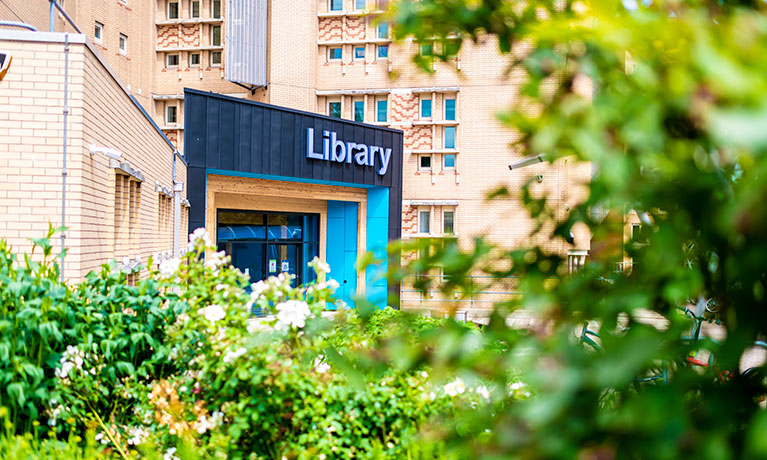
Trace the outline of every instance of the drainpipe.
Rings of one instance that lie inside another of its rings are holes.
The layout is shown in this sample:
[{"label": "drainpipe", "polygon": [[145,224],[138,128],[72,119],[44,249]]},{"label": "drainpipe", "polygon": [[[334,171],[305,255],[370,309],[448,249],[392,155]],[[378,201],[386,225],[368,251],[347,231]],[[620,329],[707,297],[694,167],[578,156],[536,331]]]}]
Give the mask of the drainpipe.
[{"label": "drainpipe", "polygon": [[49,12],[49,31],[51,32],[55,32],[55,13],[54,15],[55,9],[55,0],[49,0],[50,11]]},{"label": "drainpipe", "polygon": [[62,258],[60,266],[60,274],[61,282],[64,283],[64,263],[65,239],[66,207],[66,188],[67,166],[67,135],[68,105],[68,64],[69,44],[68,33],[65,33],[65,37],[64,54],[65,58],[64,91],[63,124],[63,146],[62,153],[63,157],[62,176],[62,190],[61,247]]},{"label": "drainpipe", "polygon": [[178,150],[174,148],[173,155],[173,168],[172,179],[174,194],[174,221],[173,254],[175,258],[180,257],[180,245],[181,223],[180,221],[181,217],[181,193],[183,189],[183,183],[177,181],[176,177],[177,175],[177,157],[179,154]]}]

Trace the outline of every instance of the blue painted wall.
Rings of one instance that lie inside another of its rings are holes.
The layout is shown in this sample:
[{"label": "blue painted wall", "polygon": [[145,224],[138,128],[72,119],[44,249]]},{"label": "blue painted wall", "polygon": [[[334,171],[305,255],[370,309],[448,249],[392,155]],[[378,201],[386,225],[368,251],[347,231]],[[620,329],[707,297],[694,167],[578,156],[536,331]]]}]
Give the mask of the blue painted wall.
[{"label": "blue painted wall", "polygon": [[357,279],[355,265],[357,257],[358,225],[358,206],[357,202],[327,201],[327,223],[326,260],[331,268],[330,277],[339,282],[341,288],[336,292],[336,296],[351,306],[355,305],[352,300],[357,287]]},{"label": "blue painted wall", "polygon": [[[373,252],[377,259],[387,260],[386,248],[389,238],[389,197],[390,192],[388,187],[374,187],[367,190],[367,218],[366,222],[367,234],[366,244],[367,250]],[[381,267],[368,267],[366,271],[366,294],[369,301],[380,308],[387,306],[387,281],[383,276],[388,268],[385,262]]]}]

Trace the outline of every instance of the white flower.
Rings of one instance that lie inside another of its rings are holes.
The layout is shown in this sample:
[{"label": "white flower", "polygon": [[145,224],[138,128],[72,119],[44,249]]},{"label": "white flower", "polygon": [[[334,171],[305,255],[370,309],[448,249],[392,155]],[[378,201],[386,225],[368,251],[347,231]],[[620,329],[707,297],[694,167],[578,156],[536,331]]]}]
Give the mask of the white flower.
[{"label": "white flower", "polygon": [[483,386],[478,386],[476,389],[476,393],[480,396],[486,400],[490,400],[490,394],[489,390],[486,386],[482,385]]},{"label": "white flower", "polygon": [[334,279],[330,279],[329,281],[328,279],[327,285],[331,292],[335,292],[340,286],[338,282]]},{"label": "white flower", "polygon": [[180,266],[181,260],[177,258],[173,258],[171,259],[167,259],[161,262],[159,268],[161,275],[166,276],[164,277],[169,277],[177,272]]},{"label": "white flower", "polygon": [[174,454],[176,453],[176,449],[177,448],[173,447],[167,450],[163,456],[163,460],[181,460]]},{"label": "white flower", "polygon": [[136,446],[142,444],[148,435],[148,433],[143,428],[139,427],[131,427],[128,431],[129,437],[127,441],[128,444]]},{"label": "white flower", "polygon": [[277,305],[276,308],[278,310],[277,317],[277,322],[274,327],[279,330],[293,327],[299,329],[304,327],[306,318],[311,314],[307,303],[299,300],[288,300]]},{"label": "white flower", "polygon": [[326,362],[324,360],[324,356],[320,355],[315,359],[314,364],[315,371],[321,374],[323,374],[327,373],[330,369],[330,365]]},{"label": "white flower", "polygon": [[466,388],[464,383],[462,379],[459,377],[454,380],[454,381],[447,384],[443,387],[445,393],[452,397],[454,397],[460,394],[463,394]]},{"label": "white flower", "polygon": [[212,246],[212,243],[210,239],[207,231],[203,226],[194,230],[192,234],[189,235],[189,243],[192,248],[198,244],[198,242],[203,242],[206,247]]},{"label": "white flower", "polygon": [[224,356],[223,360],[225,363],[229,363],[235,360],[246,353],[247,351],[244,347],[240,347],[240,348],[234,351],[230,351]]},{"label": "white flower", "polygon": [[226,255],[225,251],[218,251],[220,252],[215,252],[210,255],[206,262],[206,266],[209,268],[216,269],[224,265],[226,261]]},{"label": "white flower", "polygon": [[319,257],[315,256],[315,257],[309,264],[309,266],[312,266],[317,272],[318,273],[322,272],[328,274],[331,270],[329,264],[319,259]]},{"label": "white flower", "polygon": [[525,387],[527,385],[521,382],[515,382],[510,385],[511,390],[519,390]]},{"label": "white flower", "polygon": [[428,378],[428,373],[426,371],[422,371],[421,374],[422,377],[424,378]]},{"label": "white flower", "polygon": [[251,285],[251,298],[257,300],[261,295],[264,291],[268,289],[267,283],[261,280]]},{"label": "white flower", "polygon": [[432,392],[429,393],[429,398],[432,402],[433,401],[436,399],[436,393],[432,391]]},{"label": "white flower", "polygon": [[224,318],[226,314],[224,310],[221,306],[216,304],[213,304],[199,310],[199,312],[209,321],[213,324],[218,321]]}]

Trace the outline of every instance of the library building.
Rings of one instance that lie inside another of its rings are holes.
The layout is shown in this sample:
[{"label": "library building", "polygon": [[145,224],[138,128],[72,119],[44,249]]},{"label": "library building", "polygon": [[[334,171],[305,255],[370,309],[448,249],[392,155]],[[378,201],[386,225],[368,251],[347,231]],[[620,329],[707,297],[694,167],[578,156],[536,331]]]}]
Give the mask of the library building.
[{"label": "library building", "polygon": [[371,250],[384,259],[386,244],[401,237],[403,135],[401,131],[186,88],[184,96],[186,126],[184,138],[188,185],[187,194],[190,203],[189,232],[199,227],[207,228],[218,248],[231,256],[232,264],[257,281],[284,272],[295,275],[295,285],[313,281],[314,273],[306,264],[317,255],[331,266],[330,277],[340,283],[339,298],[351,305],[354,294],[364,292],[371,302],[382,305],[386,302],[387,284],[373,268],[359,274],[354,265],[359,255]]}]

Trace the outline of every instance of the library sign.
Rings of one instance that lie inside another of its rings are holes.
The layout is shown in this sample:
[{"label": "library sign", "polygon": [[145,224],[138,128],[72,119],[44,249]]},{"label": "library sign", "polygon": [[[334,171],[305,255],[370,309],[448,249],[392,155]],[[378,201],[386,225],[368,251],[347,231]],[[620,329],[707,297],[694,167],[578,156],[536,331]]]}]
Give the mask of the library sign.
[{"label": "library sign", "polygon": [[387,173],[391,159],[392,149],[378,146],[371,146],[364,144],[339,140],[336,132],[325,130],[323,132],[322,143],[323,147],[321,152],[314,152],[314,128],[307,128],[306,158],[318,160],[352,164],[353,163],[361,166],[374,168],[378,175],[384,176]]}]

